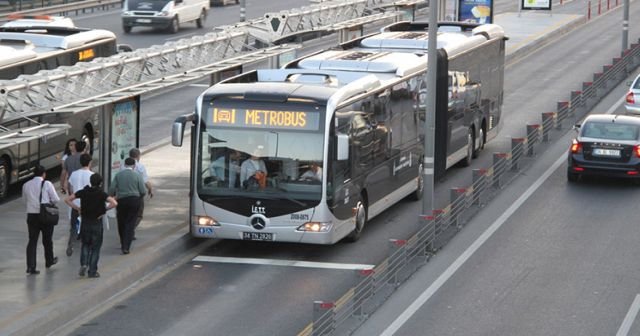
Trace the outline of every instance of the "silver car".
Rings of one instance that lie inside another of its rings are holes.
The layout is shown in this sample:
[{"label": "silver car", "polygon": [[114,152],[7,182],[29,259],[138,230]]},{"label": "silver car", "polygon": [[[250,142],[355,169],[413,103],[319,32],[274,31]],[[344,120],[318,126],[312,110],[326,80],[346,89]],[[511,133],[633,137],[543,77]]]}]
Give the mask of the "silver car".
[{"label": "silver car", "polygon": [[640,114],[640,75],[638,75],[633,81],[630,86],[629,90],[625,97],[625,106],[627,113],[634,114]]}]

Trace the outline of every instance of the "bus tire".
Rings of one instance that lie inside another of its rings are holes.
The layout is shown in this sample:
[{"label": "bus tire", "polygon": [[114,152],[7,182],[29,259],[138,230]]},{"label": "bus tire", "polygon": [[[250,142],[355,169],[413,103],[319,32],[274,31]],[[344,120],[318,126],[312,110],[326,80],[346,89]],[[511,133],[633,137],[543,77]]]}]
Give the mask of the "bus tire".
[{"label": "bus tire", "polygon": [[477,158],[482,149],[484,149],[485,141],[484,127],[480,127],[479,132],[478,140],[478,144],[477,149],[474,145],[473,158]]},{"label": "bus tire", "polygon": [[356,206],[356,211],[355,226],[354,230],[345,238],[349,242],[355,242],[359,240],[362,234],[362,232],[366,224],[367,220],[367,207],[362,197],[361,197]]},{"label": "bus tire", "polygon": [[467,139],[467,154],[465,158],[461,161],[461,166],[466,167],[470,166],[473,157],[474,147],[475,138],[474,137],[474,132],[472,127],[471,126],[468,130]]},{"label": "bus tire", "polygon": [[179,25],[178,18],[176,17],[174,17],[171,22],[168,28],[169,33],[174,34],[176,34],[179,30]]},{"label": "bus tire", "polygon": [[9,163],[6,159],[2,158],[0,158],[0,200],[6,199],[8,195],[10,170]]},{"label": "bus tire", "polygon": [[197,28],[203,28],[204,26],[204,22],[206,19],[206,11],[204,10],[202,10],[200,15],[198,19],[196,21]]}]

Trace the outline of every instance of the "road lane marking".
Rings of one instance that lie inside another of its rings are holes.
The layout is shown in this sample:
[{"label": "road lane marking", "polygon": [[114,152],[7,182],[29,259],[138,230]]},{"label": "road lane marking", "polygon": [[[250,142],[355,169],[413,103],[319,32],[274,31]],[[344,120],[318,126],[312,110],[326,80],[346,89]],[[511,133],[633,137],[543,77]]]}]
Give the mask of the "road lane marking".
[{"label": "road lane marking", "polygon": [[616,335],[617,336],[627,336],[630,329],[640,309],[640,294],[635,296],[635,298],[630,307]]},{"label": "road lane marking", "polygon": [[311,262],[305,261],[285,260],[271,259],[249,258],[217,257],[209,256],[197,256],[191,261],[198,262],[223,263],[244,264],[274,266],[287,266],[291,267],[314,268],[328,269],[351,270],[373,269],[376,265],[358,264],[330,263],[322,262]]},{"label": "road lane marking", "polygon": [[[425,290],[379,335],[382,336],[389,336],[393,335],[434,295],[473,254],[500,228],[513,213],[524,204],[527,200],[566,160],[566,155],[564,152],[523,194],[479,237],[462,254]],[[605,114],[611,114],[625,101],[623,97],[609,109]]]},{"label": "road lane marking", "polygon": [[213,85],[205,84],[189,84],[189,86],[196,87],[207,87],[207,88],[212,86]]}]

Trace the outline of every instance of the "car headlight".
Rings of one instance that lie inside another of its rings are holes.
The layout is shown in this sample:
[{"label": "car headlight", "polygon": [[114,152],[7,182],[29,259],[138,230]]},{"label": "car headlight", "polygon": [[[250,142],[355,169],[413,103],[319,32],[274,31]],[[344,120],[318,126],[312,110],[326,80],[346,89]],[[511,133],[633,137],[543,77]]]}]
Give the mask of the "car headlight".
[{"label": "car headlight", "polygon": [[132,12],[127,11],[123,11],[125,12],[122,12],[122,16],[132,16]]},{"label": "car headlight", "polygon": [[193,222],[200,226],[220,226],[219,222],[215,219],[211,217],[207,216],[193,216]]},{"label": "car headlight", "polygon": [[332,223],[318,222],[307,222],[297,228],[297,231],[312,232],[328,232],[330,231],[332,227]]}]

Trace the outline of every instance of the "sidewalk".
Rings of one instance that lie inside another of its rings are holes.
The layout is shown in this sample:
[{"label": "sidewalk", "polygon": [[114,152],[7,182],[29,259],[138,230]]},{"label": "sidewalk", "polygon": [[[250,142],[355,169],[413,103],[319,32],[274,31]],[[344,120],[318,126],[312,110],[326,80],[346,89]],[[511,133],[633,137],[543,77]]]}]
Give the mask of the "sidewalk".
[{"label": "sidewalk", "polygon": [[[115,221],[111,221],[110,230],[106,231],[99,264],[100,279],[81,278],[77,275],[79,267],[79,241],[72,257],[65,256],[68,227],[66,220],[66,211],[62,211],[61,220],[54,233],[54,251],[60,262],[50,269],[45,269],[42,244],[40,239],[37,257],[40,275],[26,276],[25,250],[28,236],[23,203],[20,199],[0,205],[0,308],[0,335],[45,335],[54,331],[78,315],[89,310],[99,303],[115,295],[156,268],[203,242],[189,238],[186,223],[188,207],[189,144],[187,140],[181,149],[166,145],[143,153],[142,159],[156,187],[154,198],[145,202],[145,216],[138,230],[129,255],[121,255]],[[495,16],[496,23],[502,25],[510,39],[507,43],[507,59],[513,60],[531,52],[559,34],[580,26],[586,21],[583,16],[573,15],[529,13],[508,13]]]}]

